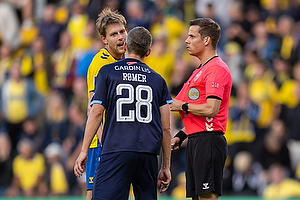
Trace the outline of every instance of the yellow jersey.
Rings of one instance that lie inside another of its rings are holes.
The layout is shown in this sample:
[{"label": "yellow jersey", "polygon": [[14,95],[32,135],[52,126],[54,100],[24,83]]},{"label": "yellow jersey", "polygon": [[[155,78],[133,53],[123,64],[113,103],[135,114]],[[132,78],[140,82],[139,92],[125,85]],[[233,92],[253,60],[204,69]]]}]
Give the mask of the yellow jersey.
[{"label": "yellow jersey", "polygon": [[280,199],[297,198],[297,200],[300,196],[300,182],[296,180],[290,178],[286,178],[279,183],[278,184],[272,183],[268,185],[265,189],[263,193],[263,198],[268,199]]},{"label": "yellow jersey", "polygon": [[19,155],[17,155],[13,161],[13,167],[12,165],[14,175],[19,178],[20,182],[20,185],[21,189],[26,190],[34,187],[37,186],[38,182],[37,183],[38,178],[43,176],[45,172],[45,161],[43,155],[39,153],[37,153],[33,155],[33,157],[29,160],[28,160]]},{"label": "yellow jersey", "polygon": [[278,93],[278,98],[280,103],[285,105],[289,108],[293,109],[294,108],[298,105],[297,94],[296,95],[298,84],[297,86],[297,82],[294,80],[289,80],[285,82],[284,82],[281,87]]},{"label": "yellow jersey", "polygon": [[[99,71],[104,65],[112,63],[118,61],[118,59],[115,59],[109,52],[106,48],[103,48],[95,55],[89,67],[87,74],[87,78],[88,96],[89,94],[89,93],[94,91],[95,87],[95,79],[98,74]],[[95,135],[91,143],[90,148],[96,148],[98,145],[98,139],[97,135]]]}]

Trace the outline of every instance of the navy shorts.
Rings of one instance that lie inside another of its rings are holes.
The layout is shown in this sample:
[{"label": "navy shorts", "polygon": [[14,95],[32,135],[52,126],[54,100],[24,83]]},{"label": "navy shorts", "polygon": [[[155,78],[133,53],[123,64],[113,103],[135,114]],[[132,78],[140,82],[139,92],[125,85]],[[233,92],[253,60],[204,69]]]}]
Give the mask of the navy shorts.
[{"label": "navy shorts", "polygon": [[157,200],[157,184],[158,166],[158,162],[157,155],[153,154],[146,153],[128,152],[118,152],[101,155],[101,159],[96,172],[92,200],[128,200],[129,195],[130,185],[132,184],[135,197],[136,200]]},{"label": "navy shorts", "polygon": [[200,133],[196,133],[188,136],[188,139],[186,155],[186,163],[187,197],[194,197],[199,195],[208,193],[213,192],[219,195],[222,195],[223,174],[224,166],[228,151],[227,147],[227,143],[225,138],[222,133],[210,132],[202,132]]},{"label": "navy shorts", "polygon": [[101,151],[101,147],[99,143],[97,148],[89,148],[87,158],[88,156],[87,162],[85,166],[86,172],[86,189],[88,190],[92,190],[93,188],[94,179],[96,170],[100,159]]}]

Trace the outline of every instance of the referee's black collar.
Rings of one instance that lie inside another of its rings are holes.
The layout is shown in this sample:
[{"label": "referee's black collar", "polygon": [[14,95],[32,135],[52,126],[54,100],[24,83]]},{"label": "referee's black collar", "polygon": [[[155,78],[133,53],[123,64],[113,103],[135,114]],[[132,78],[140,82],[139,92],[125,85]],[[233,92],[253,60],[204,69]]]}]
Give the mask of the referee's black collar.
[{"label": "referee's black collar", "polygon": [[201,63],[200,66],[199,65],[198,69],[202,67],[206,64],[213,59],[220,56],[216,55],[214,56],[205,62],[203,65]]}]

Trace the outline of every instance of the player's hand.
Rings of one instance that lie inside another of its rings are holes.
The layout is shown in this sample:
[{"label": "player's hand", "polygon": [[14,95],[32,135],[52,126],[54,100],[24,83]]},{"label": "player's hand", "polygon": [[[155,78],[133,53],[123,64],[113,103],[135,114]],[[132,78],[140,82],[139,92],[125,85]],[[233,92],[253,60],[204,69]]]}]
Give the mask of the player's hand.
[{"label": "player's hand", "polygon": [[172,138],[171,143],[171,150],[175,152],[179,150],[180,146],[180,144],[179,146],[180,141],[179,137],[174,137],[176,138]]},{"label": "player's hand", "polygon": [[170,110],[173,111],[178,111],[182,110],[182,104],[184,104],[184,102],[176,99],[173,99],[173,101],[170,105]]},{"label": "player's hand", "polygon": [[87,161],[87,154],[86,154],[82,152],[81,152],[75,162],[74,169],[74,174],[78,177],[82,176],[83,173],[85,169],[85,165]]},{"label": "player's hand", "polygon": [[159,173],[158,178],[157,186],[159,190],[160,194],[161,193],[167,190],[169,186],[171,179],[171,174],[170,169],[161,169]]}]

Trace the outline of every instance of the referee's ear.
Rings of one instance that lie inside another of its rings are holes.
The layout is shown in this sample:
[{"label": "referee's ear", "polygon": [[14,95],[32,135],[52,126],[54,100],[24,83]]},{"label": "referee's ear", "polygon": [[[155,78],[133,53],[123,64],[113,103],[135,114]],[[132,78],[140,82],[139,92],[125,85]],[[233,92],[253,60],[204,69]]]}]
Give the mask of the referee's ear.
[{"label": "referee's ear", "polygon": [[145,57],[149,56],[152,50],[150,47],[145,56]]}]

